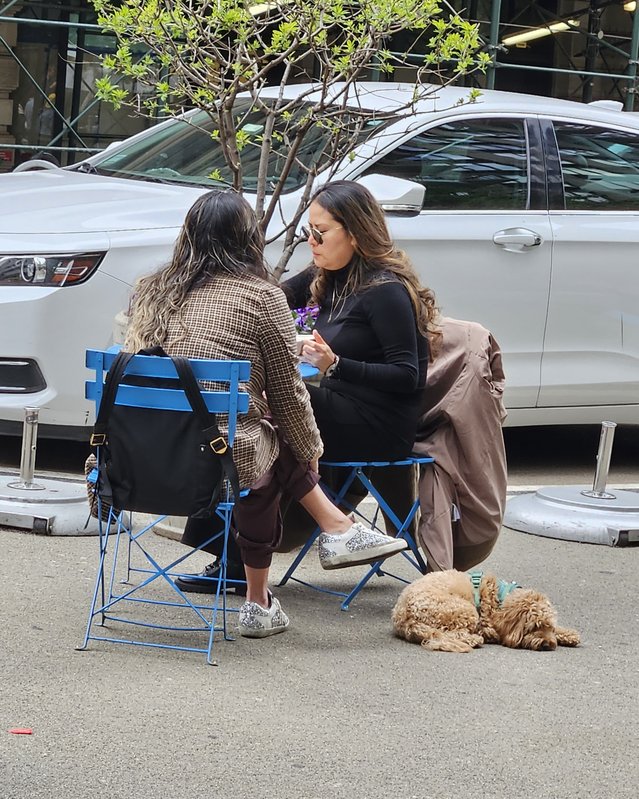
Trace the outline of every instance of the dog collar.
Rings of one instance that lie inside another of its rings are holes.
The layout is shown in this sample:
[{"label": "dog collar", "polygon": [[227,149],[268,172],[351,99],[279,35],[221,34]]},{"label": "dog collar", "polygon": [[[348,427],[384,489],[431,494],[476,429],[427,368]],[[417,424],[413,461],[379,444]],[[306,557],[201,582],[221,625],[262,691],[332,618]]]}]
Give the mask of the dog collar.
[{"label": "dog collar", "polygon": [[[481,606],[480,587],[483,576],[483,571],[468,572],[473,590],[473,596],[475,607],[479,611]],[[508,582],[503,580],[498,580],[498,592],[497,597],[499,605],[501,606],[506,597],[514,590],[521,587],[519,584],[513,581]]]}]

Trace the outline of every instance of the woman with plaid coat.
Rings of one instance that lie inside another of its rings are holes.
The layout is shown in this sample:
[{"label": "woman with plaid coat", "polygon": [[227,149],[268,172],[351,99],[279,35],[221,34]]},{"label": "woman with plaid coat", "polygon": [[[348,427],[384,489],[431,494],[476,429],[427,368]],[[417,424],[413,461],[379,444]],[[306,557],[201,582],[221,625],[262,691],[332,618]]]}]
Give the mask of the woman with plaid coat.
[{"label": "woman with plaid coat", "polygon": [[[251,491],[235,505],[234,520],[247,583],[247,598],[239,613],[239,633],[248,637],[262,637],[285,631],[290,621],[268,589],[268,576],[272,555],[281,538],[280,500],[283,490],[297,500],[324,530],[319,539],[322,567],[337,568],[378,560],[402,550],[406,543],[378,533],[352,521],[330,502],[318,485],[317,461],[322,452],[322,444],[304,384],[298,373],[294,324],[283,292],[271,283],[263,259],[264,239],[250,205],[237,193],[214,190],[200,197],[189,210],[170,263],[157,272],[140,280],[136,286],[125,347],[132,352],[160,344],[168,354],[199,358],[241,359],[251,361],[251,378],[245,387],[250,397],[249,413],[239,417],[233,452],[242,487]],[[209,537],[215,532],[212,522],[205,536]],[[219,421],[220,431],[225,432],[223,416]]]}]

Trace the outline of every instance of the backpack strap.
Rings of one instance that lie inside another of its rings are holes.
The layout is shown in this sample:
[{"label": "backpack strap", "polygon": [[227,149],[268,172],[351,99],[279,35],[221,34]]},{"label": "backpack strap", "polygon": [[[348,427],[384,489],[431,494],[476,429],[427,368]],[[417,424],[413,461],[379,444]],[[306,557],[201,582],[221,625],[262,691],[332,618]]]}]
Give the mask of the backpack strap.
[{"label": "backpack strap", "polygon": [[[96,447],[96,462],[98,475],[95,486],[95,490],[101,501],[105,502],[107,506],[113,506],[113,494],[104,459],[101,455],[101,447],[107,445],[107,432],[108,422],[122,377],[133,354],[120,351],[108,371],[104,385],[104,389],[90,441],[90,445]],[[101,521],[101,513],[97,513],[99,517]]]},{"label": "backpack strap", "polygon": [[[198,385],[188,360],[182,357],[171,357],[190,405],[202,429],[203,434],[208,441],[212,451],[220,458],[224,472],[231,486],[236,502],[240,496],[239,476],[232,455],[232,449],[222,435],[217,425],[215,415],[209,412],[203,399]],[[215,490],[208,510],[213,510],[218,501],[218,492]]]},{"label": "backpack strap", "polygon": [[124,352],[119,352],[107,374],[104,386],[104,391],[100,403],[96,420],[90,442],[91,446],[100,446],[106,444],[106,436],[109,417],[114,404],[118,388],[129,361],[134,357],[132,353]]}]

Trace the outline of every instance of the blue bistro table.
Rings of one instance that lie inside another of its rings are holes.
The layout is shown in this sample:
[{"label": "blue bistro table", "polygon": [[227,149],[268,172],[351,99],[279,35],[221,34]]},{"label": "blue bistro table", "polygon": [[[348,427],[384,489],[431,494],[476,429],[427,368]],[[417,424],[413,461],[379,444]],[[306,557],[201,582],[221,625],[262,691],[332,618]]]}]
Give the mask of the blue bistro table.
[{"label": "blue bistro table", "polygon": [[298,366],[299,371],[303,380],[311,380],[317,377],[320,373],[318,368],[308,363],[300,362]]}]

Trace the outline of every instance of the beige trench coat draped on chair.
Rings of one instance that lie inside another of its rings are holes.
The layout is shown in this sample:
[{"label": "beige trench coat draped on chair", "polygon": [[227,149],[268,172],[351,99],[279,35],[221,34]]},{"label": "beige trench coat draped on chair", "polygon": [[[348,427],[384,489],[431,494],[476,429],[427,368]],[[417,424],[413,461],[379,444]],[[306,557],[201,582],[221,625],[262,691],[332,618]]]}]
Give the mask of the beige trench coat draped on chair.
[{"label": "beige trench coat draped on chair", "polygon": [[442,318],[442,345],[429,369],[423,413],[419,424],[415,452],[435,457],[435,465],[424,468],[419,481],[421,519],[418,530],[419,541],[427,557],[429,569],[440,570],[452,568],[463,570],[471,568],[486,558],[494,546],[500,530],[505,506],[507,481],[506,460],[502,429],[506,413],[503,403],[504,377],[500,348],[491,334],[478,323]]}]

